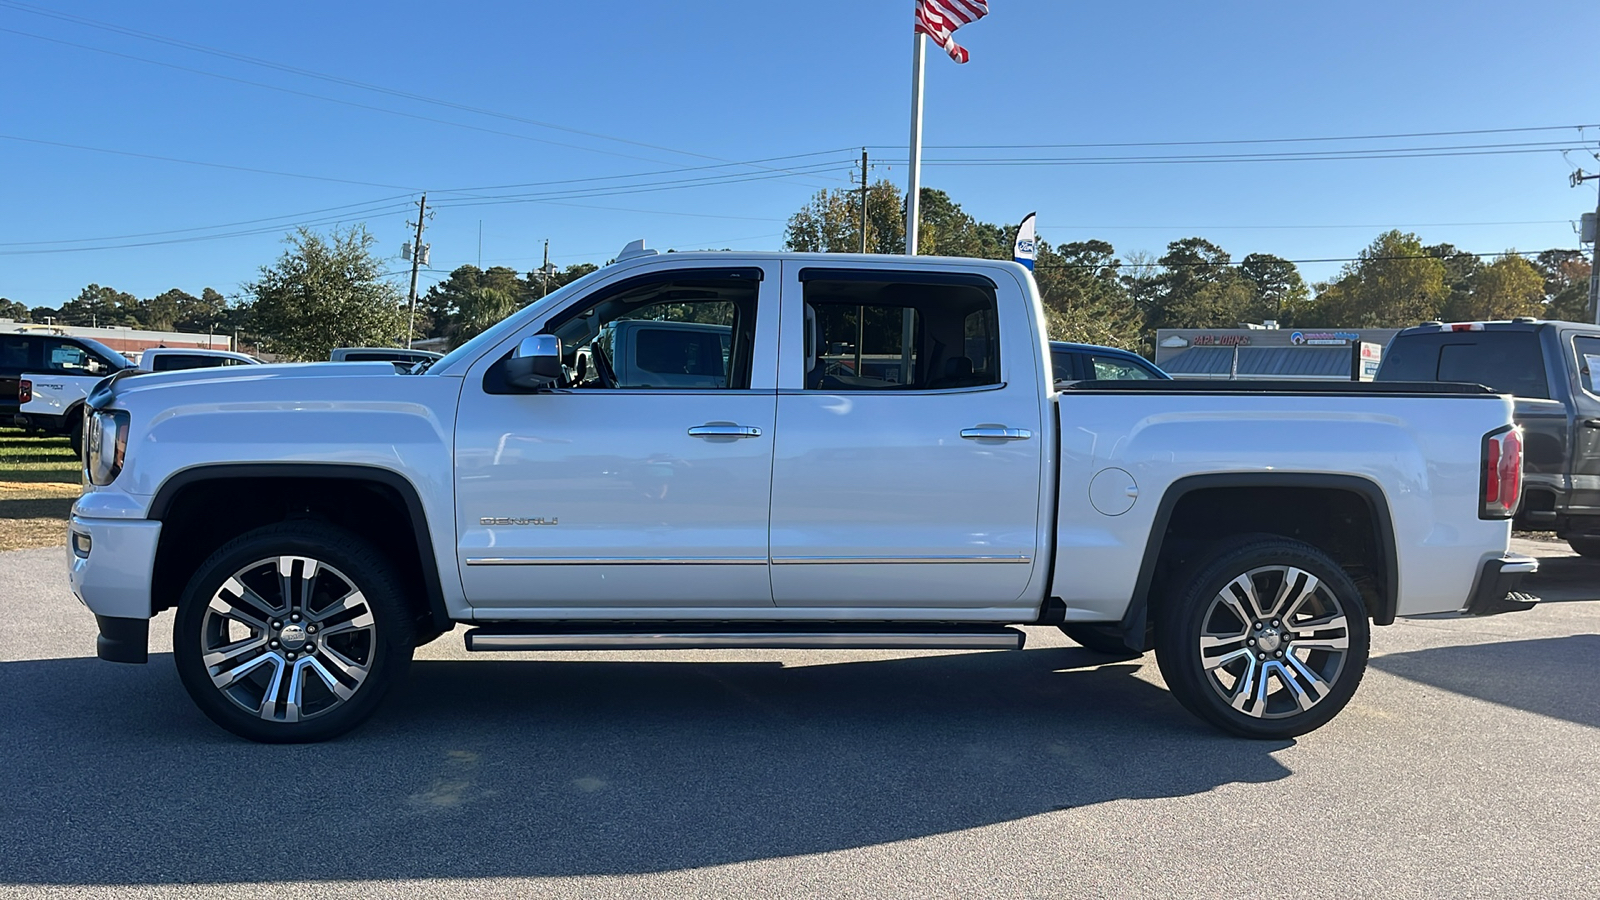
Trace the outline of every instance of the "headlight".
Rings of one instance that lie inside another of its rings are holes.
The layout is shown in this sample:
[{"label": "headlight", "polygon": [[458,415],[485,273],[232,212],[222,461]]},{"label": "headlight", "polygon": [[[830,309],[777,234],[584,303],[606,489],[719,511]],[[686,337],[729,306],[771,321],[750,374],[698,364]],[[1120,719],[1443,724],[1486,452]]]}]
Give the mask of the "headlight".
[{"label": "headlight", "polygon": [[85,469],[90,482],[97,486],[109,485],[117,476],[123,467],[129,428],[129,413],[121,410],[97,410],[85,419]]}]

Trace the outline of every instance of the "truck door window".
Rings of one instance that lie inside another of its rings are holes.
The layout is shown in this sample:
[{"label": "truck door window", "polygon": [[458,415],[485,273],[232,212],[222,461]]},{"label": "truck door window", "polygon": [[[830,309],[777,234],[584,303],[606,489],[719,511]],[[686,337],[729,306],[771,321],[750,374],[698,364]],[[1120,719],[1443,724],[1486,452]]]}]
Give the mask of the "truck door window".
[{"label": "truck door window", "polygon": [[1113,357],[1090,356],[1095,380],[1151,380],[1155,377],[1146,369],[1134,363]]},{"label": "truck door window", "polygon": [[77,376],[91,376],[108,372],[110,367],[83,348],[75,344],[57,341],[48,345],[46,367],[49,372]]},{"label": "truck door window", "polygon": [[964,284],[898,283],[887,273],[884,281],[808,279],[803,283],[807,317],[805,389],[819,391],[904,390],[934,390],[977,387],[999,383],[997,304],[993,290]]},{"label": "truck door window", "polygon": [[615,293],[564,315],[545,330],[560,338],[570,389],[748,389],[755,331],[758,284],[748,277],[704,277],[645,284]]},{"label": "truck door window", "polygon": [[1592,394],[1600,395],[1600,389],[1597,385],[1596,379],[1600,374],[1600,339],[1600,338],[1584,337],[1574,338],[1583,388]]}]

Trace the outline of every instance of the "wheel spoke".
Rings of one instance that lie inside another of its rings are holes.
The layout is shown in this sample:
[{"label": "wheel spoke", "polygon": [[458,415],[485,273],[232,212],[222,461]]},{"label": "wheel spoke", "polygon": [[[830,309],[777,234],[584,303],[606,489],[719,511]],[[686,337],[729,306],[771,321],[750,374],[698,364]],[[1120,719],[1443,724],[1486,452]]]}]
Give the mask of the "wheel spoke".
[{"label": "wheel spoke", "polygon": [[1333,687],[1293,655],[1287,655],[1285,660],[1316,694],[1312,695],[1295,682],[1292,677],[1285,680],[1295,693],[1296,701],[1302,710],[1308,709],[1313,705],[1326,697]]},{"label": "wheel spoke", "polygon": [[[1235,579],[1218,593],[1217,597],[1241,622],[1245,628],[1249,627],[1252,620],[1257,617],[1259,602],[1254,585],[1247,573]],[[1247,611],[1233,592],[1236,587],[1249,601],[1251,609]]]},{"label": "wheel spoke", "polygon": [[[1260,671],[1254,655],[1245,657],[1247,664],[1246,670],[1238,679],[1233,686],[1229,702],[1233,708],[1242,712],[1249,712],[1245,708],[1252,698],[1256,690],[1256,686]],[[1249,713],[1255,716],[1259,713]]]},{"label": "wheel spoke", "polygon": [[362,665],[350,659],[340,652],[325,645],[321,648],[324,661],[328,662],[343,675],[358,686],[365,678],[370,665]]},{"label": "wheel spoke", "polygon": [[209,604],[210,609],[260,630],[266,630],[268,620],[277,615],[277,609],[258,594],[240,582],[237,577],[230,577],[218,590]]},{"label": "wheel spoke", "polygon": [[1227,665],[1239,659],[1247,659],[1253,662],[1254,656],[1248,649],[1240,649],[1226,654],[1214,657],[1203,657],[1203,665],[1206,670],[1210,671]]},{"label": "wheel spoke", "polygon": [[238,666],[222,672],[218,672],[211,675],[213,682],[218,688],[225,689],[231,686],[244,676],[262,665],[271,664],[281,667],[281,663],[276,654],[268,653],[254,658]]},{"label": "wheel spoke", "polygon": [[217,649],[203,656],[203,664],[210,668],[214,668],[235,660],[250,651],[267,647],[268,639],[263,631],[259,634]]},{"label": "wheel spoke", "polygon": [[[1309,598],[1315,594],[1321,581],[1309,573],[1297,568],[1289,567],[1284,574],[1278,594],[1273,603],[1271,615],[1281,620],[1289,620]],[[1299,591],[1294,591],[1299,584]]]},{"label": "wheel spoke", "polygon": [[[323,682],[327,688],[331,691],[341,700],[349,699],[355,693],[329,671],[320,660],[313,658],[307,661],[307,668],[311,669]],[[363,672],[352,676],[359,687]]]},{"label": "wheel spoke", "polygon": [[364,596],[358,589],[352,591],[317,612],[306,611],[307,618],[312,622],[321,623],[355,609],[363,609],[369,619],[371,613],[365,609],[367,603]]}]

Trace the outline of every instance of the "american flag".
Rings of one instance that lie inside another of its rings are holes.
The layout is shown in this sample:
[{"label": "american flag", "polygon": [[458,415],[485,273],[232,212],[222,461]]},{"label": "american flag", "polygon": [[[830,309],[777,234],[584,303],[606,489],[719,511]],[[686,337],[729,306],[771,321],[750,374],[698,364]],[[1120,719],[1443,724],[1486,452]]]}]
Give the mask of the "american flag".
[{"label": "american flag", "polygon": [[960,27],[980,19],[988,14],[987,0],[917,0],[915,16],[915,31],[926,34],[943,47],[949,56],[957,63],[966,63],[969,58],[968,51],[954,42],[953,33]]}]

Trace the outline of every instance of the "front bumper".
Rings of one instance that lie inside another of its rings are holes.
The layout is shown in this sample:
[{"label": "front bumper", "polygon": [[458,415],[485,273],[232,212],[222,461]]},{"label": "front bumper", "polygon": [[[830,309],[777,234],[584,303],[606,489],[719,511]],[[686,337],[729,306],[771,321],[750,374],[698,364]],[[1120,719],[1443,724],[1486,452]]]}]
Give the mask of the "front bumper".
[{"label": "front bumper", "polygon": [[95,614],[99,625],[98,655],[103,659],[122,662],[145,662],[148,621],[152,614],[150,587],[161,522],[142,519],[106,519],[72,515],[68,528],[68,550],[69,582],[74,595]]},{"label": "front bumper", "polygon": [[1486,561],[1480,571],[1472,594],[1464,610],[1469,615],[1483,616],[1532,609],[1541,598],[1520,590],[1522,580],[1538,571],[1538,560],[1519,554],[1506,554]]}]

